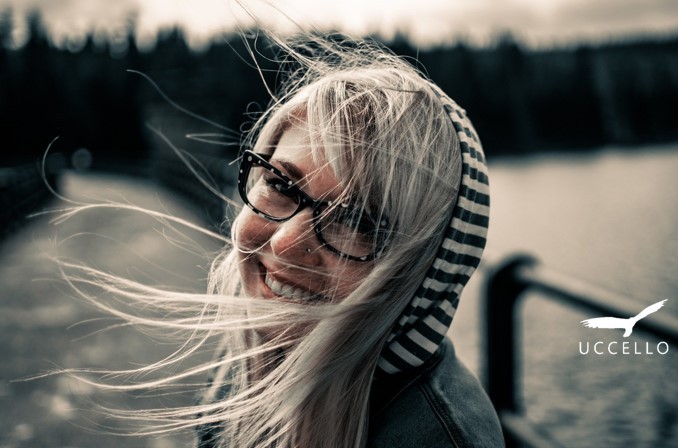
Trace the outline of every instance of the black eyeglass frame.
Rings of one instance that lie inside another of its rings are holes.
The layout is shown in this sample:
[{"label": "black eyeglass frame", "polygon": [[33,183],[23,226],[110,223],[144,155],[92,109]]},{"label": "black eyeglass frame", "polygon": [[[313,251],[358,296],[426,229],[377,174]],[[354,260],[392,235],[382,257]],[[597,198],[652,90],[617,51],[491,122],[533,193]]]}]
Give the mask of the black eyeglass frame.
[{"label": "black eyeglass frame", "polygon": [[[377,258],[383,251],[386,245],[385,243],[377,245],[374,252],[364,256],[357,256],[346,254],[335,248],[324,239],[320,228],[321,220],[321,215],[324,209],[333,205],[334,201],[315,200],[298,187],[295,182],[274,166],[269,163],[272,155],[256,153],[249,150],[245,150],[240,164],[238,180],[238,191],[245,204],[257,214],[275,222],[284,222],[289,220],[307,207],[311,207],[313,219],[313,228],[317,237],[324,247],[340,257],[356,261],[368,261]],[[289,190],[300,198],[299,206],[289,217],[281,218],[270,215],[256,208],[249,200],[247,196],[247,187],[246,183],[251,169],[255,164],[267,169],[285,181]],[[374,222],[379,224],[377,231],[387,228],[389,222],[385,217],[378,220],[368,217]],[[349,205],[342,204],[347,209]]]}]

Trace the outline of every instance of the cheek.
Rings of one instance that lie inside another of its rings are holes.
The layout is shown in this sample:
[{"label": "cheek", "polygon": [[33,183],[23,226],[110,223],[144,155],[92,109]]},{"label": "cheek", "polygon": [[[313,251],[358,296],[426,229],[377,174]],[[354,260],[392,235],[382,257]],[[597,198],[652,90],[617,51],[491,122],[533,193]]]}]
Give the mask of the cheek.
[{"label": "cheek", "polygon": [[241,212],[236,218],[233,223],[233,236],[235,245],[238,250],[238,254],[239,262],[238,266],[242,282],[242,286],[246,294],[252,296],[258,293],[257,287],[259,280],[259,267],[255,257],[250,256],[267,242],[267,237],[265,233],[267,222],[250,211],[245,208]]},{"label": "cheek", "polygon": [[342,300],[351,293],[362,283],[372,270],[371,264],[367,265],[361,263],[354,266],[353,262],[348,265],[345,265],[334,270],[336,272],[333,276],[334,289],[337,293],[337,297]]},{"label": "cheek", "polygon": [[270,230],[268,225],[268,221],[258,216],[247,208],[244,208],[237,217],[234,222],[234,231],[233,236],[238,249],[245,251],[252,251],[257,249],[266,244],[270,239]]}]

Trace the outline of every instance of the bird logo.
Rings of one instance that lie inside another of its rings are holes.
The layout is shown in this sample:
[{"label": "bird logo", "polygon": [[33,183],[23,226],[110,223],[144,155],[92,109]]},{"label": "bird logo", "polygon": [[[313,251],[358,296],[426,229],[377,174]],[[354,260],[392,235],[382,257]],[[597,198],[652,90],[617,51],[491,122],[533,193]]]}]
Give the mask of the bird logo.
[{"label": "bird logo", "polygon": [[640,320],[662,308],[667,299],[665,299],[647,307],[635,316],[630,318],[601,317],[583,320],[581,324],[588,328],[621,329],[625,330],[623,337],[627,337],[631,335],[635,324]]}]

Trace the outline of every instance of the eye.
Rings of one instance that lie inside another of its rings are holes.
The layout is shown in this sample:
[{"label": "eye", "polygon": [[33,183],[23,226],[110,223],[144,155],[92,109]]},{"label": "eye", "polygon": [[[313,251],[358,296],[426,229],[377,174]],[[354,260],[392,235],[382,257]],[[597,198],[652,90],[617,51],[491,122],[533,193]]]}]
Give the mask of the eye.
[{"label": "eye", "polygon": [[326,242],[331,246],[340,252],[349,255],[359,257],[369,255],[373,253],[381,247],[383,241],[384,232],[380,230],[376,222],[366,213],[362,213],[358,210],[347,208],[338,207],[330,210],[322,217],[321,226],[321,232]]},{"label": "eye", "polygon": [[368,214],[352,209],[345,210],[338,208],[334,215],[335,220],[346,228],[354,232],[360,233],[364,235],[372,235],[376,234],[378,228],[375,222]]},{"label": "eye", "polygon": [[296,198],[296,188],[295,188],[283,179],[277,176],[265,176],[264,181],[266,185],[269,189],[273,190],[277,193],[286,197],[292,198]]},{"label": "eye", "polygon": [[360,236],[372,239],[378,232],[378,227],[372,218],[368,215],[355,210],[343,210],[339,208],[329,215],[327,221],[337,228],[346,235],[350,235],[354,237]]}]

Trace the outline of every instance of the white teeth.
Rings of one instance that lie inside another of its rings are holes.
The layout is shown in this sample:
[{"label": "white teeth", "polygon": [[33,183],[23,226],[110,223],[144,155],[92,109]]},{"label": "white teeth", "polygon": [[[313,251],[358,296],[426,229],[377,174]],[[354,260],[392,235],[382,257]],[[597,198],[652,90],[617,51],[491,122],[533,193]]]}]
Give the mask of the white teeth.
[{"label": "white teeth", "polygon": [[283,284],[282,287],[282,295],[285,296],[294,298],[293,297],[293,293],[294,287],[291,287],[293,286]]},{"label": "white teeth", "polygon": [[[269,287],[277,294],[281,294],[282,292],[282,286],[280,282],[274,280],[270,282]],[[268,280],[268,275],[267,278]]]},{"label": "white teeth", "polygon": [[310,299],[314,296],[312,294],[300,288],[295,287],[290,285],[284,284],[274,279],[266,273],[265,280],[265,284],[276,294],[286,298],[292,299],[303,300]]}]

